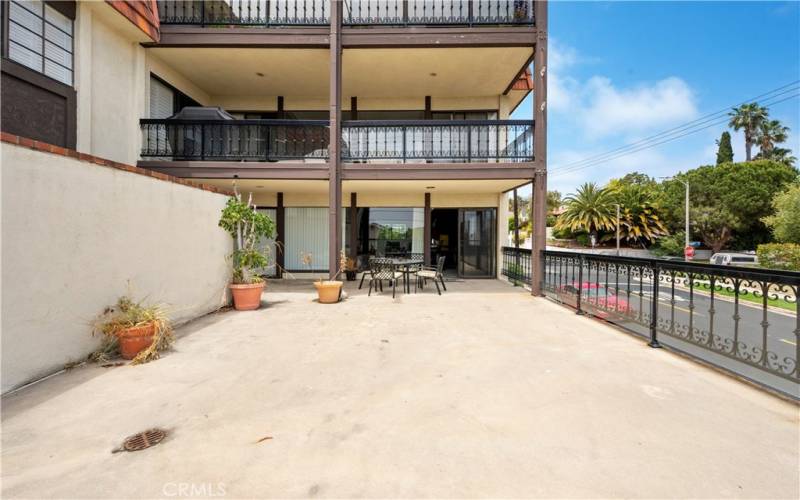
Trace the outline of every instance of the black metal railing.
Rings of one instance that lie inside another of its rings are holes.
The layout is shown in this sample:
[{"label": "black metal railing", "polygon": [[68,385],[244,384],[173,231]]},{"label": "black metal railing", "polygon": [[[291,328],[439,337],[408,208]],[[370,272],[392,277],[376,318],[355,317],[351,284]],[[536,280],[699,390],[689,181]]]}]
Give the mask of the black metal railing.
[{"label": "black metal railing", "polygon": [[533,120],[482,120],[462,121],[428,120],[424,121],[348,121],[343,123],[342,136],[343,144],[343,159],[347,161],[365,161],[384,160],[404,162],[409,161],[475,162],[510,161],[531,161],[533,157]]},{"label": "black metal railing", "polygon": [[531,249],[510,247],[504,246],[502,249],[502,261],[501,274],[514,284],[531,284]]},{"label": "black metal railing", "polygon": [[569,252],[545,251],[540,275],[543,291],[552,298],[573,307],[581,314],[590,314],[607,320],[635,333],[648,337],[651,346],[658,347],[664,344],[779,391],[798,397],[800,346],[800,273],[752,268],[744,268]]},{"label": "black metal railing", "polygon": [[343,23],[347,25],[467,25],[490,24],[533,24],[533,0],[346,0],[344,6]]},{"label": "black metal railing", "polygon": [[162,119],[142,119],[140,123],[142,138],[141,157],[146,158],[157,158],[177,160],[260,161],[296,160],[316,161],[327,159],[327,150],[329,138],[328,122],[323,120],[296,121],[288,120],[210,120],[206,121]]},{"label": "black metal railing", "polygon": [[[534,0],[344,0],[343,24],[356,26],[375,25],[391,26],[400,25],[532,25],[534,20]],[[161,24],[169,24],[251,26],[316,26],[329,24],[330,16],[329,0],[157,0]]]},{"label": "black metal railing", "polygon": [[159,17],[161,24],[180,24],[217,26],[221,25],[240,26],[317,26],[329,24],[330,9],[328,0],[213,0],[209,1],[195,0],[158,0]]},{"label": "black metal railing", "polygon": [[[478,120],[472,121],[343,121],[341,147],[343,160],[356,162],[367,161],[410,162],[514,162],[533,160],[533,122],[517,120]],[[327,158],[328,124],[326,120],[303,121],[285,120],[218,120],[206,121],[163,119],[140,120],[142,135],[141,157],[146,158],[166,158],[176,160],[222,160],[247,161],[310,160]]]}]

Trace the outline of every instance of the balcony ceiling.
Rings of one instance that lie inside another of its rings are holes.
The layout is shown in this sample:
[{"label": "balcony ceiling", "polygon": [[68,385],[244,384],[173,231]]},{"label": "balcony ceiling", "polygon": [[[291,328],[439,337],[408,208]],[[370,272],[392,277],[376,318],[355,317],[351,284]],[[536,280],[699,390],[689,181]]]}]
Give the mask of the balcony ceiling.
[{"label": "balcony ceiling", "polygon": [[[375,195],[384,195],[415,194],[419,195],[421,201],[426,191],[435,194],[497,194],[513,188],[522,182],[518,179],[509,180],[418,180],[398,181],[343,181],[343,188],[344,201],[348,203],[350,192]],[[327,195],[329,187],[328,181],[248,179],[239,179],[235,182],[241,192],[258,194],[273,194],[278,192],[323,195]],[[232,179],[209,179],[195,178],[196,181],[226,189],[232,189]]]},{"label": "balcony ceiling", "polygon": [[[492,96],[501,94],[530,56],[531,49],[523,47],[506,48],[428,48],[406,49],[352,49],[344,51],[343,84],[343,96],[384,97],[416,97],[428,95],[446,97]],[[274,95],[328,97],[329,55],[328,50],[308,49],[150,48],[153,53],[212,97],[241,95],[254,96]]]}]

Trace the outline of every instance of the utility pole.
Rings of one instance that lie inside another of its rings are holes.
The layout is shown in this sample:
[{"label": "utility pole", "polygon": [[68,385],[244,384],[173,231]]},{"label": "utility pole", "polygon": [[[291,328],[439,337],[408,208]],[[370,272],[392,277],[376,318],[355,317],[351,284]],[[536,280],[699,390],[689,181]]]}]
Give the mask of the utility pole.
[{"label": "utility pole", "polygon": [[[677,181],[681,183],[685,186],[685,248],[689,248],[691,240],[690,235],[690,187],[689,182],[678,178],[672,177],[663,177],[660,179],[669,180],[673,180]],[[689,260],[688,259],[685,255],[685,260]]]},{"label": "utility pole", "polygon": [[616,203],[616,255],[620,257],[620,205]]}]

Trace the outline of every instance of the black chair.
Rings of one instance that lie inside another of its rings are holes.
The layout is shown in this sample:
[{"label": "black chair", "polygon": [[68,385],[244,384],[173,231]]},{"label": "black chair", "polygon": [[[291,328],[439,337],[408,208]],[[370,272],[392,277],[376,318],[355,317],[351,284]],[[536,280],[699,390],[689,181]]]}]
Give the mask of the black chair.
[{"label": "black chair", "polygon": [[373,288],[383,290],[382,281],[387,280],[392,284],[393,298],[396,296],[396,291],[398,283],[398,279],[403,277],[403,273],[397,271],[392,259],[380,258],[373,258],[369,260],[370,274],[370,279],[368,296],[370,296]]},{"label": "black chair", "polygon": [[425,266],[420,270],[416,272],[417,282],[420,286],[424,285],[427,279],[432,279],[437,289],[438,294],[441,295],[441,291],[438,284],[441,283],[443,289],[447,291],[443,275],[443,270],[446,256],[439,256],[437,260],[437,264],[435,267],[429,266]]}]

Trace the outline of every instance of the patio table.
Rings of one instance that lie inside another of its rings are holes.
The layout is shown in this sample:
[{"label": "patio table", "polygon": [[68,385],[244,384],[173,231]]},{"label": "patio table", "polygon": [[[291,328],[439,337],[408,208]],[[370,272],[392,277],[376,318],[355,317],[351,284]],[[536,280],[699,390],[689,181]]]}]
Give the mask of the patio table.
[{"label": "patio table", "polygon": [[404,293],[410,293],[410,281],[411,267],[416,266],[420,266],[424,264],[424,259],[416,258],[408,258],[401,257],[397,258],[391,258],[392,265],[402,269],[403,275]]}]

